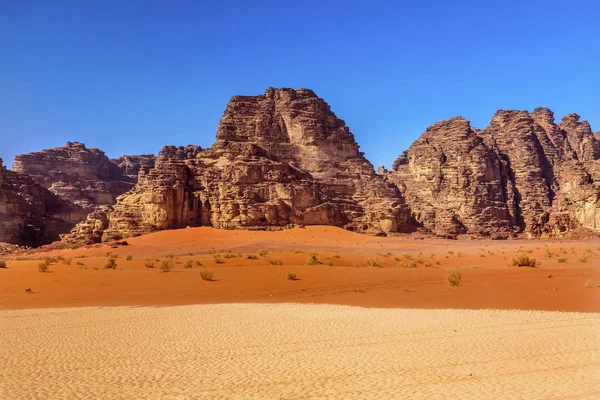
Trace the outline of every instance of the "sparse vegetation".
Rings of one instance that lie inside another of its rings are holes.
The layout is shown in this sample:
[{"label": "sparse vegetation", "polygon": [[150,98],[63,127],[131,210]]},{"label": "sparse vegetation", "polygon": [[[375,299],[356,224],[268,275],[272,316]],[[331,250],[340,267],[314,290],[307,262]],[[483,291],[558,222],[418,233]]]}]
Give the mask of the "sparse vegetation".
[{"label": "sparse vegetation", "polygon": [[517,256],[513,257],[513,258],[509,264],[509,266],[526,267],[530,267],[535,268],[540,265],[539,264],[539,263],[536,259],[529,256],[525,254],[518,254]]},{"label": "sparse vegetation", "polygon": [[200,272],[200,276],[202,280],[207,281],[212,281],[214,280],[213,276],[213,272],[209,270],[201,270]]},{"label": "sparse vegetation", "polygon": [[373,267],[381,267],[383,266],[379,260],[375,257],[369,257],[367,260],[367,265]]},{"label": "sparse vegetation", "polygon": [[0,268],[6,268],[7,264],[6,261],[2,260],[0,260]]},{"label": "sparse vegetation", "polygon": [[306,265],[314,266],[322,263],[318,260],[317,255],[316,253],[310,253],[308,258],[306,262]]},{"label": "sparse vegetation", "polygon": [[551,251],[547,250],[545,252],[545,257],[552,258],[554,255]]},{"label": "sparse vegetation", "polygon": [[275,265],[283,265],[283,262],[279,259],[267,259],[265,260],[268,264]]},{"label": "sparse vegetation", "polygon": [[326,258],[325,265],[330,266],[334,266],[334,263],[332,259],[330,258]]},{"label": "sparse vegetation", "polygon": [[588,260],[586,255],[585,254],[581,254],[578,259],[581,263],[587,263]]},{"label": "sparse vegetation", "polygon": [[168,260],[162,260],[160,263],[159,269],[163,272],[169,272],[173,269],[174,265],[173,261],[170,259],[166,259]]},{"label": "sparse vegetation", "polygon": [[287,273],[287,280],[294,280],[292,281],[298,280],[297,275],[294,273]]},{"label": "sparse vegetation", "polygon": [[128,255],[126,258],[127,261],[130,261],[134,258],[130,255]]},{"label": "sparse vegetation", "polygon": [[558,263],[563,263],[567,262],[567,258],[562,257],[557,259]]},{"label": "sparse vegetation", "polygon": [[264,249],[260,251],[259,254],[260,256],[264,257],[269,254],[269,250],[268,249]]},{"label": "sparse vegetation", "polygon": [[224,256],[226,259],[233,258],[240,258],[244,256],[240,253],[235,253],[227,252],[229,253],[225,253]]},{"label": "sparse vegetation", "polygon": [[116,258],[112,257],[108,259],[106,264],[103,267],[103,269],[116,269],[117,265],[116,260]]},{"label": "sparse vegetation", "polygon": [[221,255],[222,254],[215,254],[213,256],[215,263],[220,264],[226,263],[225,262],[225,261]]},{"label": "sparse vegetation", "polygon": [[85,265],[84,262],[81,261],[77,261],[76,264],[77,266],[82,267]]},{"label": "sparse vegetation", "polygon": [[48,272],[49,268],[49,263],[45,262],[40,262],[38,265],[38,270],[41,274],[42,273]]},{"label": "sparse vegetation", "polygon": [[193,260],[188,260],[186,263],[185,261],[184,268],[188,269],[193,267],[194,263]]},{"label": "sparse vegetation", "polygon": [[248,258],[246,259],[255,260],[259,258],[258,255],[254,254],[248,254],[247,257]]},{"label": "sparse vegetation", "polygon": [[399,264],[398,266],[402,268],[417,268],[417,263],[414,261],[410,261],[409,263],[403,264]]},{"label": "sparse vegetation", "polygon": [[[461,258],[462,257],[466,257],[464,253],[460,252],[458,252],[457,255],[457,257]],[[481,256],[484,257],[486,256],[482,254]]]},{"label": "sparse vegetation", "polygon": [[198,261],[200,260],[195,260],[195,265],[200,267],[203,266],[202,262]]},{"label": "sparse vegetation", "polygon": [[154,262],[152,261],[146,261],[145,266],[147,268],[154,268]]},{"label": "sparse vegetation", "polygon": [[460,271],[456,270],[452,270],[454,271],[447,271],[446,277],[448,285],[451,286],[459,286],[460,283],[462,278]]}]

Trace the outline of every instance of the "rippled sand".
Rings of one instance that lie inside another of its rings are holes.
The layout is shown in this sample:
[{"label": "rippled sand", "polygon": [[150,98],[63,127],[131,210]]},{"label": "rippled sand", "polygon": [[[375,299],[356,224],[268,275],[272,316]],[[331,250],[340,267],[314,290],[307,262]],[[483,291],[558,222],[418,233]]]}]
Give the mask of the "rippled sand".
[{"label": "rippled sand", "polygon": [[600,314],[526,311],[376,309],[328,305],[268,304],[228,304],[166,307],[114,307],[0,311],[0,399],[152,398],[156,399],[311,398],[420,398],[427,399],[450,398],[528,398],[598,398],[600,394]]}]

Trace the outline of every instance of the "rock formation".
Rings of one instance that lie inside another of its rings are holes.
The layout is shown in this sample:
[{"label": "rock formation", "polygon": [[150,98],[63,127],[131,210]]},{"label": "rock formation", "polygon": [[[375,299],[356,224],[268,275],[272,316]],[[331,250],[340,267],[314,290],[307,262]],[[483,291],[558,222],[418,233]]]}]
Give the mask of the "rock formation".
[{"label": "rock formation", "polygon": [[67,231],[86,216],[86,211],[61,199],[46,189],[34,183],[32,179],[28,176],[11,171],[7,171],[2,165],[2,161],[0,158],[0,242],[32,246],[48,243],[59,239],[59,234]]},{"label": "rock formation", "polygon": [[130,190],[134,185],[136,180],[122,175],[121,169],[110,161],[103,152],[97,149],[87,149],[84,144],[77,142],[69,142],[63,147],[42,150],[41,152],[16,155],[12,170],[18,173],[29,175],[36,183],[56,194],[63,199],[91,211],[95,210],[98,205],[113,204],[118,196]]},{"label": "rock formation", "polygon": [[579,121],[577,114],[569,114],[557,125],[550,109],[538,108],[534,112],[501,110],[497,112],[488,128],[482,131],[471,128],[469,122],[459,117],[434,124],[394,162],[393,170],[385,176],[399,187],[418,224],[430,231],[442,235],[472,234],[505,237],[519,233],[532,237],[561,234],[581,227],[600,231],[600,143],[594,136],[588,123]]},{"label": "rock formation", "polygon": [[145,155],[125,155],[121,157],[114,159],[109,160],[118,167],[121,172],[122,176],[126,177],[135,182],[137,182],[138,175],[140,170],[144,168],[153,168],[156,160],[156,156],[152,154]]},{"label": "rock formation", "polygon": [[204,225],[221,228],[285,226],[291,224],[321,224],[341,226],[355,231],[372,233],[407,232],[411,229],[409,210],[404,206],[398,189],[376,174],[372,165],[365,159],[347,126],[332,113],[328,105],[310,90],[268,89],[263,96],[236,96],[231,99],[219,124],[216,143],[208,150],[195,146],[179,147],[167,146],[160,153],[154,168],[142,168],[137,186],[130,192],[119,197],[112,211],[85,222],[85,226],[74,229],[74,236],[80,237],[83,230],[108,224],[103,234],[104,241],[159,230]]}]

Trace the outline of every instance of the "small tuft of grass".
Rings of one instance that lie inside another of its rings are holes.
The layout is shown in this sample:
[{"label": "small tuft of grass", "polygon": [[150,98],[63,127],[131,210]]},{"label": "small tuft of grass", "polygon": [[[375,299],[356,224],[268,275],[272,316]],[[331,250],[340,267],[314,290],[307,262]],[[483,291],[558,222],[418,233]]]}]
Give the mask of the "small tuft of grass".
[{"label": "small tuft of grass", "polygon": [[103,269],[116,269],[117,265],[116,260],[116,258],[112,257],[110,258],[109,258],[107,262],[103,267]]},{"label": "small tuft of grass", "polygon": [[585,254],[581,254],[578,258],[578,260],[582,263],[587,263],[588,260],[586,255]]},{"label": "small tuft of grass", "polygon": [[287,280],[291,280],[293,281],[298,280],[297,275],[294,273],[287,273]]},{"label": "small tuft of grass", "polygon": [[215,254],[213,256],[215,263],[220,264],[226,263],[225,262],[225,261],[221,255],[222,254]]},{"label": "small tuft of grass", "polygon": [[509,266],[526,267],[530,267],[535,268],[539,266],[539,262],[536,259],[525,254],[518,254],[509,262]]},{"label": "small tuft of grass", "polygon": [[173,261],[170,259],[166,259],[168,260],[163,260],[160,262],[159,269],[163,272],[169,272],[173,269],[174,265]]},{"label": "small tuft of grass", "polygon": [[545,257],[552,258],[554,255],[551,251],[547,250],[545,252]]},{"label": "small tuft of grass", "polygon": [[283,262],[279,259],[267,259],[265,260],[268,264],[275,265],[283,265]]},{"label": "small tuft of grass", "polygon": [[194,261],[192,260],[188,260],[186,263],[185,261],[184,268],[188,269],[193,267],[194,265]]},{"label": "small tuft of grass", "polygon": [[567,258],[561,257],[557,259],[558,263],[565,263],[567,262]]},{"label": "small tuft of grass", "polygon": [[459,286],[460,283],[462,278],[460,271],[456,270],[452,270],[454,271],[447,271],[446,277],[447,281],[448,286]]},{"label": "small tuft of grass", "polygon": [[254,254],[248,254],[247,257],[248,258],[246,259],[255,260],[259,258],[258,255]]},{"label": "small tuft of grass", "polygon": [[152,261],[146,261],[145,266],[147,268],[154,268],[154,262]]},{"label": "small tuft of grass", "polygon": [[314,266],[322,263],[318,260],[317,255],[316,253],[310,253],[308,258],[306,262],[306,265]]},{"label": "small tuft of grass", "polygon": [[377,257],[369,257],[367,260],[367,265],[373,267],[377,267],[379,268],[383,266],[379,260],[378,261]]},{"label": "small tuft of grass", "polygon": [[403,264],[399,264],[398,266],[402,268],[417,268],[417,263],[414,261],[410,261],[409,263]]},{"label": "small tuft of grass", "polygon": [[199,274],[200,274],[200,278],[205,281],[212,281],[214,280],[213,276],[213,272],[209,270],[201,270]]}]

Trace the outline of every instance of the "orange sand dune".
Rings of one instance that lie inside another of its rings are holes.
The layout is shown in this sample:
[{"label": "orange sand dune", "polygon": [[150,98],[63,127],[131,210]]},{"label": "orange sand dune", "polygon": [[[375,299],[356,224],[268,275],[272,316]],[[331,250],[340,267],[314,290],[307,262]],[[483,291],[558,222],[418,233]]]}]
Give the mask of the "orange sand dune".
[{"label": "orange sand dune", "polygon": [[[257,302],[327,303],[376,307],[426,308],[517,309],[600,312],[600,240],[573,240],[457,241],[438,239],[417,240],[410,237],[382,238],[362,235],[332,227],[308,227],[275,232],[253,231],[233,231],[199,228],[165,231],[141,237],[128,239],[129,245],[115,248],[106,245],[95,248],[30,253],[23,259],[7,259],[8,267],[0,270],[0,309],[12,309],[81,306],[156,305]],[[508,262],[520,251],[542,261],[539,268],[509,267]],[[47,273],[38,273],[38,263],[47,256],[71,258],[71,264],[53,263]],[[459,286],[449,287],[446,281],[447,270],[459,270],[463,278]],[[169,255],[173,258],[174,270],[168,273],[160,272],[159,263]],[[107,260],[107,251],[117,256],[117,269],[101,269]],[[200,270],[211,270],[215,281],[205,281],[200,278]],[[310,253],[315,253],[320,265],[305,265]],[[184,267],[189,260],[202,262],[202,266]],[[220,253],[224,263],[215,263],[214,253]],[[288,273],[296,273],[298,280],[287,280]],[[154,268],[145,268],[146,260],[153,260]],[[415,261],[416,268],[407,268],[411,260]],[[249,259],[247,254],[255,254],[258,259]],[[370,260],[382,266],[368,266]],[[260,250],[268,250],[268,254],[259,255]]]}]

